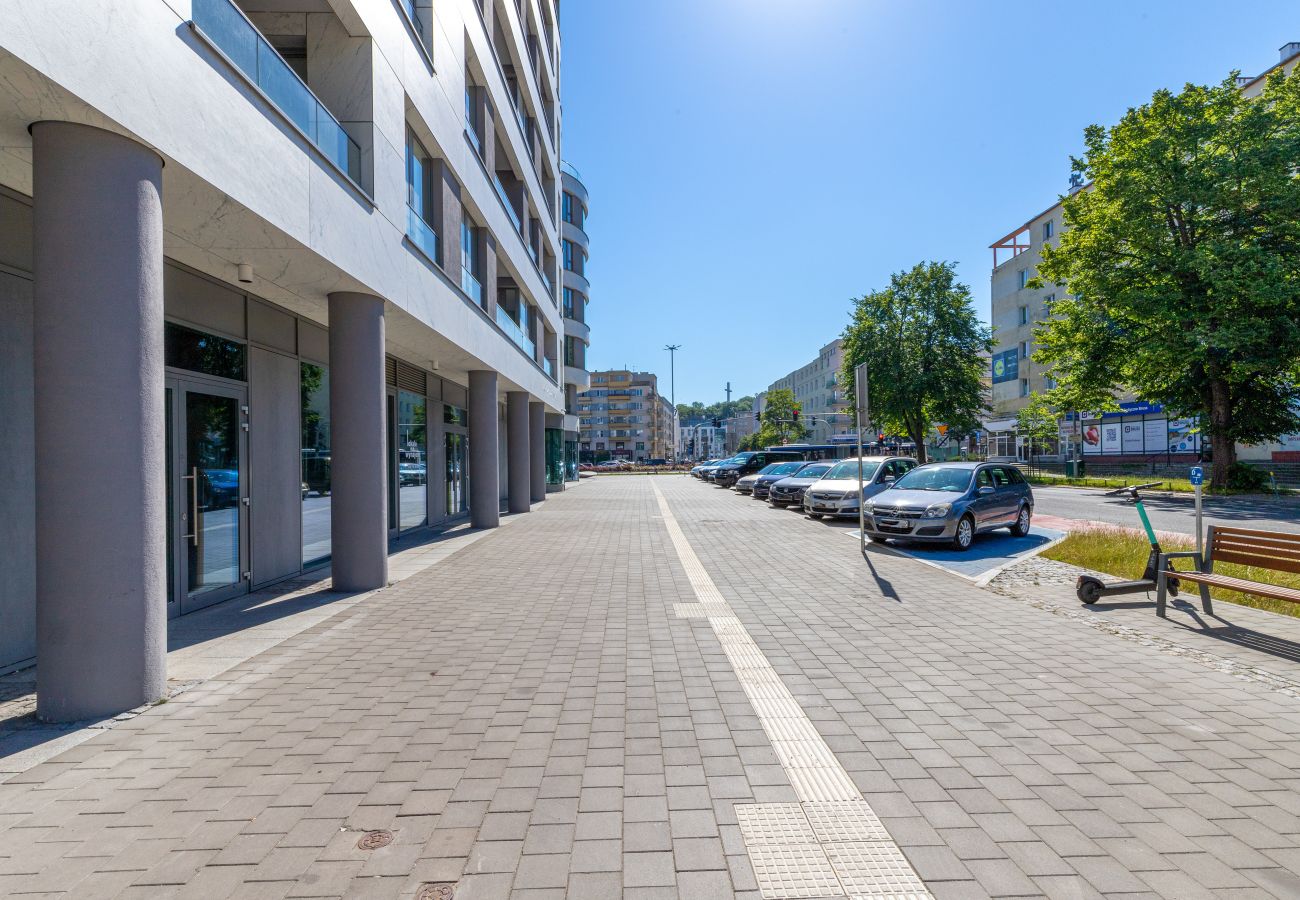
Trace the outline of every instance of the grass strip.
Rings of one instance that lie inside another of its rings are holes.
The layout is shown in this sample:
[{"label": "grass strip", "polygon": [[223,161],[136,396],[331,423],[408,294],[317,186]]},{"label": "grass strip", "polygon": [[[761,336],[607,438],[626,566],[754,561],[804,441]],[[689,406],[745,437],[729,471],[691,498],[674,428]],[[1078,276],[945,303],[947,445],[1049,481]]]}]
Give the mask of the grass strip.
[{"label": "grass strip", "polygon": [[[1070,533],[1064,540],[1041,553],[1043,557],[1072,564],[1127,580],[1141,577],[1149,552],[1149,545],[1141,536],[1119,530],[1099,529]],[[1215,563],[1214,572],[1222,575],[1300,589],[1300,575],[1227,563]],[[1214,599],[1291,616],[1300,616],[1300,604],[1259,597],[1211,587],[1211,595]],[[1163,541],[1162,548],[1169,552],[1194,549],[1194,542],[1188,541]],[[1197,586],[1186,582],[1180,596],[1194,603],[1198,602]],[[1191,569],[1191,559],[1174,560],[1176,568]]]}]

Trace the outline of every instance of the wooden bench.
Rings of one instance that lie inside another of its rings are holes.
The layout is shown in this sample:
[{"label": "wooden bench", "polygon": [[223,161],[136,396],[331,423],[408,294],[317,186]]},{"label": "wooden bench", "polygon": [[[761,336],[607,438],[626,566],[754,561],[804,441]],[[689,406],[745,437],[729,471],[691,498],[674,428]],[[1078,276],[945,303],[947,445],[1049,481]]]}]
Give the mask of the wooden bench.
[{"label": "wooden bench", "polygon": [[[1216,562],[1233,563],[1280,572],[1300,573],[1300,534],[1214,526],[1209,526],[1206,557],[1199,561],[1197,551],[1161,553],[1158,568],[1157,614],[1163,618],[1166,614],[1167,583],[1170,578],[1198,584],[1203,609],[1206,614],[1213,613],[1209,590],[1212,586],[1268,598],[1300,603],[1300,589],[1214,574],[1213,567]],[[1176,571],[1165,564],[1173,558],[1191,558],[1197,561],[1197,569],[1192,571]]]}]

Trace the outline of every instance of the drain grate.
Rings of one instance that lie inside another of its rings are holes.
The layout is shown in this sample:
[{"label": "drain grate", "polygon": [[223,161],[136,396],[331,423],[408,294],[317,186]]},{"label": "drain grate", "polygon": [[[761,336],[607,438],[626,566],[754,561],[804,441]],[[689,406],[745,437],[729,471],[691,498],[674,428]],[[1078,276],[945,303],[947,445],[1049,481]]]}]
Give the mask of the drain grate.
[{"label": "drain grate", "polygon": [[374,850],[387,846],[392,843],[393,839],[392,832],[385,830],[375,830],[367,832],[361,836],[356,845],[358,849],[367,850]]},{"label": "drain grate", "polygon": [[453,900],[455,893],[455,883],[425,883],[420,886],[415,896],[415,900]]}]

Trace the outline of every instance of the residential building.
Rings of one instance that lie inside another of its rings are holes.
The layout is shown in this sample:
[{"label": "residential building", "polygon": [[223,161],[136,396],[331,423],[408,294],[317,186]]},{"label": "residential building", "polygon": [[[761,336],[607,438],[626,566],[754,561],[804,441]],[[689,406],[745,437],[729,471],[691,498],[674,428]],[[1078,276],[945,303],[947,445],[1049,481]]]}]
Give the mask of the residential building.
[{"label": "residential building", "polygon": [[[856,441],[852,423],[852,402],[840,384],[840,373],[843,363],[843,339],[837,338],[821,348],[815,359],[772,383],[761,396],[764,400],[767,392],[782,389],[793,390],[796,401],[800,406],[801,422],[810,433],[802,440],[807,443],[824,444]],[[762,411],[763,403],[756,401],[756,409]]]},{"label": "residential building", "polygon": [[674,456],[678,417],[668,399],[659,394],[657,376],[651,373],[626,370],[607,370],[590,373],[591,387],[577,396],[580,425],[580,450],[583,461],[598,461],[612,457],[634,461]]},{"label": "residential building", "polygon": [[166,620],[329,563],[336,590],[365,590],[386,585],[388,541],[418,529],[464,519],[486,528],[546,497],[546,447],[562,446],[566,407],[560,374],[560,144],[558,11],[554,0],[458,0],[364,3],[357,0],[132,0],[78,4],[75,16],[55,15],[43,0],[10,0],[0,36],[0,234],[0,472],[0,666],[40,662],[38,713],[56,721],[101,717],[157,699],[165,691]]},{"label": "residential building", "polygon": [[586,369],[586,358],[590,340],[590,330],[586,320],[586,311],[590,296],[590,287],[587,275],[589,240],[586,230],[588,211],[588,192],[577,169],[566,161],[560,163],[561,181],[561,216],[560,231],[562,270],[562,295],[561,310],[564,328],[563,349],[565,416],[565,467],[567,480],[577,480],[580,438],[577,400],[579,392],[590,388],[590,376]]},{"label": "residential building", "polygon": [[[990,457],[1028,459],[1028,439],[1017,433],[1016,416],[1033,394],[1041,394],[1054,386],[1050,370],[1034,361],[1035,328],[1047,318],[1062,289],[1053,285],[1031,287],[1045,246],[1056,246],[1065,227],[1062,202],[1058,201],[990,245],[993,255],[990,292],[995,345],[990,363],[991,413],[985,422],[987,452]],[[1170,459],[1193,460],[1202,449],[1196,422],[1171,416],[1158,404],[1127,392],[1117,397],[1122,411],[1102,414],[1085,411],[1064,411],[1058,438],[1034,449],[1036,454],[1048,459],[1095,458],[1099,461],[1122,462],[1158,455]],[[1279,68],[1289,71],[1300,58],[1300,41],[1282,46],[1279,62],[1260,76],[1240,78],[1241,90],[1250,97],[1262,91],[1267,75]],[[1238,448],[1244,458],[1300,459],[1300,437],[1283,439],[1280,444]],[[1089,189],[1076,178],[1071,181],[1069,193]]]},{"label": "residential building", "polygon": [[684,425],[679,428],[678,458],[689,460],[715,459],[727,455],[728,432],[725,427],[713,425],[711,420]]}]

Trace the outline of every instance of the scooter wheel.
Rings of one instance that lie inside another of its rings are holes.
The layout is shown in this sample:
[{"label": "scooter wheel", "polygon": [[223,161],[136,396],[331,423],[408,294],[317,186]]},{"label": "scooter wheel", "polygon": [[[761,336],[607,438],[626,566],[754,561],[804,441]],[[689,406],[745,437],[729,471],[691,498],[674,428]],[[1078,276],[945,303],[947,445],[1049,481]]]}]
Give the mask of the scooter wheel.
[{"label": "scooter wheel", "polygon": [[1102,582],[1089,576],[1082,576],[1077,580],[1076,591],[1077,597],[1082,603],[1090,605],[1095,603],[1100,599],[1103,586]]}]

